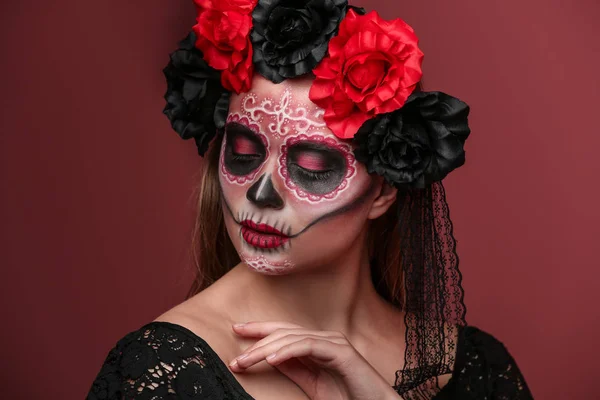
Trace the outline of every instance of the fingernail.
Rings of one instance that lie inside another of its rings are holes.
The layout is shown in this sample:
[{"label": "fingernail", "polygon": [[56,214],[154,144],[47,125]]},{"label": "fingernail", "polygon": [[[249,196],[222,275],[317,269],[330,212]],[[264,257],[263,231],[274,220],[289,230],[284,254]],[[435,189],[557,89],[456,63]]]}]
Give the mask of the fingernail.
[{"label": "fingernail", "polygon": [[229,366],[232,367],[236,365],[237,363],[237,359],[235,359],[229,363]]},{"label": "fingernail", "polygon": [[245,326],[243,325],[247,325],[244,323],[237,323],[233,325],[235,328],[239,328]]},{"label": "fingernail", "polygon": [[245,358],[249,355],[246,353],[245,353],[241,355],[237,357],[236,356],[236,360],[240,360]]},{"label": "fingernail", "polygon": [[266,357],[266,359],[270,360],[276,357],[276,353],[273,353]]}]

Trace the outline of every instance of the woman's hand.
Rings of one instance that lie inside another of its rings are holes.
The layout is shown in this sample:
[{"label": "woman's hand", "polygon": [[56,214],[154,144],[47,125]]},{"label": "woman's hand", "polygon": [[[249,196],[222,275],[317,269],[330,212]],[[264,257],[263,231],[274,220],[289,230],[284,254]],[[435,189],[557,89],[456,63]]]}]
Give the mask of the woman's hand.
[{"label": "woman's hand", "polygon": [[308,330],[298,325],[284,322],[250,322],[238,327],[234,325],[233,329],[240,336],[262,338],[231,362],[230,367],[234,372],[240,372],[263,360],[276,368],[294,382],[313,400],[397,400],[402,399],[385,380],[358,352],[341,332]]}]

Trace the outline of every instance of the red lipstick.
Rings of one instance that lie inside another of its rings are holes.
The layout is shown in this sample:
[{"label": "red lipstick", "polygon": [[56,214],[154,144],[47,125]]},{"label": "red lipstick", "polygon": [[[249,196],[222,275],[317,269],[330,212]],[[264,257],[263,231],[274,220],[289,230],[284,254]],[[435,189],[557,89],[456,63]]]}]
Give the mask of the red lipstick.
[{"label": "red lipstick", "polygon": [[264,248],[275,248],[284,245],[289,239],[289,237],[273,227],[263,223],[258,224],[250,220],[245,220],[240,222],[242,236],[247,243],[255,247]]}]

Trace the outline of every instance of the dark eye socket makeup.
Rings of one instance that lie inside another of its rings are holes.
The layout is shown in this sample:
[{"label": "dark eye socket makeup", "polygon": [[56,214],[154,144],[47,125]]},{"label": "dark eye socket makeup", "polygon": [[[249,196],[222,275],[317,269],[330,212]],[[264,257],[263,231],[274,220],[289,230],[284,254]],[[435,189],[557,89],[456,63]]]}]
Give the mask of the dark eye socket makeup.
[{"label": "dark eye socket makeup", "polygon": [[232,150],[233,154],[238,155],[242,155],[259,156],[259,151],[257,148],[256,143],[241,135],[237,135],[232,138]]},{"label": "dark eye socket makeup", "polygon": [[332,169],[328,163],[325,156],[316,151],[306,151],[300,153],[296,155],[295,163],[300,167],[306,170],[314,172],[326,172]]},{"label": "dark eye socket makeup", "polygon": [[[307,140],[290,145],[287,149],[286,167],[289,174],[289,178],[304,190],[312,194],[321,195],[334,191],[342,182],[347,172],[347,161],[345,155],[338,149],[326,144],[311,140]],[[223,160],[225,167],[232,175],[239,176],[249,175],[262,165],[267,155],[267,150],[259,134],[246,126],[235,122],[231,122],[225,125],[225,146]]]},{"label": "dark eye socket makeup", "polygon": [[288,150],[287,161],[287,168],[290,174],[290,178],[306,191],[315,194],[325,194],[334,190],[342,181],[346,173],[347,168],[345,156],[338,150],[321,143],[306,141],[291,145]]},{"label": "dark eye socket makeup", "polygon": [[266,149],[260,137],[254,131],[243,125],[231,122],[225,125],[225,141],[224,164],[231,174],[239,176],[247,175],[260,166],[266,156]]},{"label": "dark eye socket makeup", "polygon": [[313,172],[326,172],[337,169],[346,169],[346,160],[343,154],[336,149],[320,143],[308,141],[304,141],[293,145],[288,148],[288,166],[295,165],[305,170]]}]

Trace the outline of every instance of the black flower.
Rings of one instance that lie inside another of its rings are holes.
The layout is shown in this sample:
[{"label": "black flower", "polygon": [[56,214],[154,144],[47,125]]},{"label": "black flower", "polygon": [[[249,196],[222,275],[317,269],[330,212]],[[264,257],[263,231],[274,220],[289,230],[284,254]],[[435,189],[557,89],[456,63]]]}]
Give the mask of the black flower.
[{"label": "black flower", "polygon": [[412,94],[402,108],[396,111],[380,115],[365,122],[358,131],[354,138],[358,145],[355,151],[356,158],[365,164],[369,173],[376,173],[383,176],[387,182],[398,188],[404,187],[423,188],[435,181],[441,180],[452,170],[464,164],[465,160],[464,143],[470,133],[468,122],[469,106],[463,102],[442,92],[419,92]]},{"label": "black flower", "polygon": [[311,0],[307,1],[289,0],[259,0],[253,12],[253,30],[251,34],[251,39],[253,46],[253,60],[256,70],[265,77],[275,83],[280,83],[286,78],[296,77],[311,72],[326,54],[329,40],[337,31],[340,22],[346,14],[347,0]]},{"label": "black flower", "polygon": [[151,368],[155,368],[158,364],[158,359],[154,351],[150,346],[134,341],[129,344],[124,348],[120,364],[123,376],[128,378],[137,379]]},{"label": "black flower", "polygon": [[204,367],[195,363],[190,363],[184,369],[180,371],[176,379],[175,388],[179,398],[183,400],[219,400],[224,398],[225,394],[223,388],[218,382],[214,372],[208,367]]},{"label": "black flower", "polygon": [[196,35],[192,31],[179,45],[180,47],[170,55],[170,62],[163,70],[168,87],[164,97],[167,103],[162,112],[170,119],[172,128],[184,139],[194,138],[198,149],[198,154],[202,156],[206,152],[209,143],[216,134],[217,126],[215,121],[224,120],[222,113],[226,115],[228,110],[222,106],[217,107],[217,103],[224,97],[227,105],[230,93],[222,87],[220,79],[220,72],[213,69],[204,61],[202,52],[195,47]]}]

